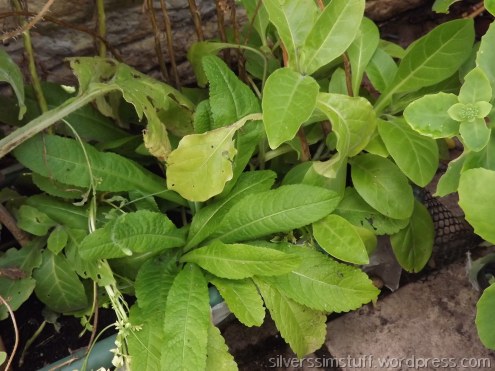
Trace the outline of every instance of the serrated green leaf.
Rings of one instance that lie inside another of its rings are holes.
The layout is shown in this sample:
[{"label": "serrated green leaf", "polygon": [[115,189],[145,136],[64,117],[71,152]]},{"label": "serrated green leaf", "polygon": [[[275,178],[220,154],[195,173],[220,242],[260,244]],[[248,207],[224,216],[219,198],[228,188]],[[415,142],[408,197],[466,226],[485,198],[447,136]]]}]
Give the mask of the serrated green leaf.
[{"label": "serrated green leaf", "polygon": [[221,334],[219,329],[210,321],[210,324],[208,328],[207,357],[205,371],[227,371],[238,370],[237,364],[234,360],[233,356],[229,353],[229,349],[225,342],[225,341]]},{"label": "serrated green leaf", "polygon": [[365,228],[373,232],[378,235],[391,234],[396,233],[407,225],[410,219],[395,219],[389,218],[380,213],[369,205],[358,193],[354,188],[347,188],[345,191],[344,197],[335,210],[335,214],[340,215],[356,226]]},{"label": "serrated green leaf", "polygon": [[93,175],[97,190],[115,192],[134,190],[140,190],[147,193],[155,194],[159,197],[182,204],[186,204],[176,193],[166,189],[162,179],[134,162],[117,154],[100,152],[88,144],[84,144],[84,148],[89,160],[91,168],[91,173],[88,169],[88,163],[80,143],[75,140],[52,135],[38,135],[25,142],[14,150],[14,154],[19,162],[30,169],[46,177],[50,177],[63,183],[83,187],[89,187],[91,183],[91,174]]},{"label": "serrated green leaf", "polygon": [[366,154],[355,157],[351,164],[351,174],[354,186],[361,197],[371,206],[386,216],[396,219],[405,219],[410,217],[413,211],[414,203],[414,199],[411,187],[408,183],[407,179],[402,173],[396,165],[387,159],[371,154]]},{"label": "serrated green leaf", "polygon": [[388,151],[401,171],[412,181],[416,184],[422,187],[426,186],[433,178],[438,167],[439,155],[437,143],[432,139],[422,135],[413,130],[402,119],[394,119],[391,121],[378,120],[378,130],[382,139],[386,146]]},{"label": "serrated green leaf", "polygon": [[323,312],[311,309],[298,303],[286,296],[278,289],[273,287],[257,278],[256,283],[262,295],[266,305],[281,335],[298,357],[302,358],[306,355],[313,352],[321,347],[325,340],[326,332],[326,316]]},{"label": "serrated green leaf", "polygon": [[298,52],[304,43],[318,15],[318,9],[316,5],[312,0],[293,1],[286,1],[276,0],[274,1],[268,1],[263,3],[269,15],[270,20],[277,30],[279,36],[287,53],[288,59],[287,66],[296,70],[300,70],[300,57]]},{"label": "serrated green leaf", "polygon": [[42,255],[42,262],[40,267],[33,272],[33,276],[36,281],[35,293],[38,298],[51,309],[60,313],[68,313],[78,311],[85,308],[88,303],[84,287],[72,266],[71,266],[63,255],[55,255],[46,249]]},{"label": "serrated green leaf", "polygon": [[34,207],[27,205],[22,205],[19,209],[17,213],[17,224],[19,228],[32,234],[38,236],[45,236],[50,228],[54,227],[57,223],[51,219],[48,215]]},{"label": "serrated green leaf", "polygon": [[161,370],[177,370],[185,371],[205,369],[207,354],[207,334],[210,323],[210,310],[207,283],[200,269],[193,264],[188,264],[178,273],[171,287],[168,295],[165,313],[164,332],[164,338],[161,348]]},{"label": "serrated green leaf", "polygon": [[488,143],[490,139],[491,131],[487,126],[485,120],[482,118],[477,118],[470,122],[466,121],[460,123],[459,132],[467,149],[477,152],[483,149]]},{"label": "serrated green leaf", "polygon": [[492,91],[495,91],[495,67],[492,60],[495,60],[495,50],[493,47],[495,40],[495,26],[491,23],[485,35],[481,39],[480,47],[477,53],[476,60],[476,65],[480,67],[486,75],[491,83]]},{"label": "serrated green leaf", "polygon": [[145,210],[140,210],[135,212],[124,214],[116,219],[111,231],[111,236],[112,240],[118,247],[124,251],[130,251],[138,253],[156,251],[182,246],[185,242],[184,231],[177,229],[173,223],[164,214]]},{"label": "serrated green leaf", "polygon": [[165,259],[169,257],[165,255],[164,257],[160,258],[151,259],[144,263],[138,272],[135,283],[135,293],[138,305],[142,310],[144,317],[153,316],[163,318],[168,294],[174,280],[178,272],[178,268],[174,259]]},{"label": "serrated green leaf", "polygon": [[194,114],[194,119],[193,124],[195,133],[200,134],[204,133],[213,129],[213,121],[211,109],[210,105],[209,100],[204,100],[198,104],[196,110]]},{"label": "serrated green leaf", "polygon": [[485,289],[477,304],[476,321],[476,326],[479,337],[484,346],[490,349],[495,349],[495,322],[493,321],[493,317],[495,309],[495,284],[493,284]]},{"label": "serrated green leaf", "polygon": [[495,210],[493,206],[495,203],[495,192],[493,187],[489,186],[495,184],[495,171],[479,168],[465,171],[461,174],[458,191],[459,193],[459,205],[465,213],[465,218],[474,229],[475,233],[491,243],[495,243],[495,230],[493,227],[493,220],[495,220]]},{"label": "serrated green leaf", "polygon": [[82,240],[79,246],[78,252],[83,260],[92,261],[99,259],[110,259],[128,256],[130,252],[125,252],[114,243],[111,239],[113,223],[109,222],[103,228],[97,229]]},{"label": "serrated green leaf", "polygon": [[252,280],[248,279],[242,280],[230,280],[212,276],[209,280],[218,290],[220,294],[225,301],[229,309],[236,317],[240,322],[249,327],[262,325],[265,315],[265,311],[261,297],[257,290],[257,289]]},{"label": "serrated green leaf", "polygon": [[313,235],[321,248],[334,257],[343,261],[356,264],[369,264],[369,259],[366,248],[360,236],[352,224],[342,217],[334,214],[331,214],[313,224]]},{"label": "serrated green leaf", "polygon": [[77,187],[64,184],[48,177],[44,177],[37,173],[32,173],[32,179],[34,184],[41,190],[49,195],[57,197],[73,199],[78,198],[82,198],[85,191]]},{"label": "serrated green leaf", "polygon": [[258,100],[250,88],[240,80],[222,60],[215,56],[207,56],[202,59],[204,70],[208,78],[210,85],[209,94],[210,92],[210,103],[214,126],[212,128],[214,129],[230,125],[248,115],[254,113],[260,112],[260,108]]},{"label": "serrated green leaf", "polygon": [[294,246],[286,247],[280,246],[280,250],[294,252],[301,257],[302,262],[297,268],[287,275],[270,277],[264,277],[263,280],[273,286],[285,295],[299,303],[316,310],[327,312],[341,312],[353,310],[370,301],[376,299],[379,291],[372,283],[366,274],[359,269],[345,264],[339,263],[327,256],[313,250]]},{"label": "serrated green leaf", "polygon": [[489,102],[492,98],[492,90],[489,79],[480,67],[474,67],[464,78],[464,82],[460,90],[458,98],[460,103],[474,103],[480,101],[484,101]]},{"label": "serrated green leaf", "polygon": [[160,348],[163,341],[163,327],[160,320],[156,317],[150,318],[138,307],[135,305],[130,309],[129,322],[140,329],[131,329],[126,339],[127,346],[131,361],[131,366],[146,370],[160,370],[161,355]]},{"label": "serrated green leaf", "polygon": [[365,0],[333,0],[330,4],[326,6],[313,25],[300,51],[301,61],[301,71],[307,74],[311,74],[323,66],[331,62],[335,59],[343,54],[355,38],[358,31],[364,14]]},{"label": "serrated green leaf", "polygon": [[380,112],[389,102],[393,94],[403,92],[410,91],[435,84],[447,78],[456,72],[470,54],[474,40],[474,32],[473,21],[470,19],[461,19],[443,23],[418,40],[410,46],[400,64],[396,75],[390,87],[381,96],[376,105],[376,109]]},{"label": "serrated green leaf", "polygon": [[222,192],[225,183],[233,177],[232,163],[237,151],[234,145],[233,137],[241,125],[235,124],[227,127],[221,127],[206,133],[189,135],[181,139],[178,147],[169,156],[167,160],[167,187],[178,192],[183,197],[191,201],[204,201]]},{"label": "serrated green leaf", "polygon": [[208,83],[208,78],[203,68],[202,61],[203,57],[210,55],[216,55],[220,51],[227,48],[231,48],[231,44],[217,42],[207,41],[200,41],[192,44],[188,50],[187,55],[187,59],[192,65],[197,82],[200,87],[204,87]]},{"label": "serrated green leaf", "polygon": [[337,149],[343,156],[355,156],[365,148],[374,132],[376,127],[376,117],[373,109],[371,105],[366,99],[359,97],[350,97],[345,95],[324,93],[320,93],[318,97],[317,108],[323,112],[329,118],[332,123],[333,129],[338,138]]},{"label": "serrated green leaf", "polygon": [[57,254],[65,247],[68,241],[68,235],[63,226],[57,226],[50,234],[47,241],[47,247],[52,253]]},{"label": "serrated green leaf", "polygon": [[415,131],[435,139],[447,137],[451,137],[457,134],[459,130],[459,123],[451,118],[448,112],[449,108],[458,102],[457,96],[453,94],[440,92],[436,94],[427,95],[414,101],[406,107],[403,114],[406,121]]},{"label": "serrated green leaf", "polygon": [[378,27],[368,18],[364,17],[361,22],[361,24],[355,39],[350,45],[347,52],[351,64],[352,78],[352,89],[355,97],[359,95],[360,87],[364,72],[367,66],[374,54],[378,46],[380,37]]},{"label": "serrated green leaf", "polygon": [[285,142],[294,138],[301,125],[310,117],[315,107],[319,89],[318,83],[310,76],[304,76],[288,68],[282,68],[277,70],[269,76],[264,87],[262,104],[263,114],[263,121],[269,144],[273,150]]},{"label": "serrated green leaf", "polygon": [[395,255],[402,268],[410,272],[419,272],[426,264],[431,256],[434,240],[435,231],[432,219],[426,207],[419,202],[415,201],[414,211],[408,226],[390,237],[391,244]]},{"label": "serrated green leaf", "polygon": [[[36,239],[19,249],[11,248],[4,253],[0,258],[0,269],[9,271],[13,275],[14,279],[10,278],[4,274],[0,279],[0,294],[7,302],[12,310],[15,311],[30,297],[36,285],[36,281],[31,276],[33,270],[41,265],[42,258],[41,253],[44,243],[44,239]],[[0,307],[0,320],[7,318],[9,314],[5,304]]]},{"label": "serrated green leaf", "polygon": [[255,276],[268,276],[284,274],[295,268],[299,263],[299,258],[293,255],[283,253],[277,250],[245,244],[225,244],[219,241],[215,241],[208,245],[194,250],[183,256],[180,260],[184,262],[194,263],[213,274],[219,277],[231,279],[242,279]]},{"label": "serrated green leaf", "polygon": [[378,48],[373,55],[366,68],[366,74],[375,89],[381,93],[385,92],[389,88],[396,73],[398,68],[395,62],[391,56],[385,52],[382,48]]},{"label": "serrated green leaf", "polygon": [[27,109],[25,104],[24,89],[23,76],[21,71],[19,67],[15,64],[7,53],[3,48],[0,48],[0,81],[4,81],[10,84],[17,98],[19,109],[18,119],[21,120],[26,112]]},{"label": "serrated green leaf", "polygon": [[200,209],[194,216],[191,222],[188,234],[187,243],[185,247],[187,250],[197,245],[213,233],[230,208],[241,199],[249,194],[269,190],[275,181],[276,173],[266,170],[262,171],[253,171],[242,173],[233,189],[229,193],[222,197],[220,195],[217,201]]},{"label": "serrated green leaf", "polygon": [[218,238],[225,243],[241,241],[249,239],[253,239],[278,232],[284,232],[307,225],[331,213],[337,205],[340,198],[337,193],[322,188],[305,185],[287,185],[274,190],[248,195],[232,207],[222,221],[212,237]]}]

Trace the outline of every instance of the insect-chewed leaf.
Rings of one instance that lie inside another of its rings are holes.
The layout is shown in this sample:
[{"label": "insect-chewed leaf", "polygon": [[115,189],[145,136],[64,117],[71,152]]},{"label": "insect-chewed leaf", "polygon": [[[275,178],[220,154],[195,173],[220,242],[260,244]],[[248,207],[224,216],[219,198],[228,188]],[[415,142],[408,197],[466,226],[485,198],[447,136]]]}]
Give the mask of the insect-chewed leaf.
[{"label": "insect-chewed leaf", "polygon": [[254,276],[268,276],[284,274],[295,268],[300,262],[299,257],[273,249],[245,244],[225,244],[219,241],[215,241],[209,245],[192,251],[182,257],[180,261],[195,263],[216,276],[231,279],[241,279]]}]

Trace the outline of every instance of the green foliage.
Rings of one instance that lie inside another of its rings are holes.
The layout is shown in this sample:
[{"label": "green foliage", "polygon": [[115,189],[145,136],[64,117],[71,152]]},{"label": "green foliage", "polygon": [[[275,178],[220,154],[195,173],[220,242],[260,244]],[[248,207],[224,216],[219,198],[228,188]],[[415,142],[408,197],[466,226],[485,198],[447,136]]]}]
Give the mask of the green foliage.
[{"label": "green foliage", "polygon": [[28,109],[25,104],[24,87],[22,73],[20,69],[12,60],[5,50],[2,48],[0,51],[0,81],[4,81],[11,85],[15,93],[18,103],[19,108],[19,112],[18,117],[20,121]]},{"label": "green foliage", "polygon": [[491,349],[495,349],[495,332],[493,318],[493,314],[495,306],[495,284],[492,284],[491,286],[484,290],[483,294],[477,304],[476,324],[478,333],[481,341],[487,348]]}]

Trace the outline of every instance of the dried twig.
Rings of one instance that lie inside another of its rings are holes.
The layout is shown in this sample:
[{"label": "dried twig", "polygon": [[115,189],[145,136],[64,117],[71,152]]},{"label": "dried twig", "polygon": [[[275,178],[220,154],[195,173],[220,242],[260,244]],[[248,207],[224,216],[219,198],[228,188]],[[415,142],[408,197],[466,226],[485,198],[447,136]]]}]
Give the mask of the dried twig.
[{"label": "dried twig", "polygon": [[198,38],[198,41],[204,41],[204,36],[202,26],[200,13],[197,7],[195,0],[188,0],[190,10],[193,20],[195,28],[196,33]]},{"label": "dried twig", "polygon": [[164,21],[166,35],[167,41],[167,48],[170,60],[171,66],[176,88],[180,88],[180,80],[176,62],[175,53],[173,42],[171,21],[170,20],[165,2],[164,0],[160,0],[162,14]]},{"label": "dried twig", "polygon": [[[225,9],[223,5],[222,0],[215,0],[216,4],[217,19],[218,31],[220,38],[221,42],[225,42],[227,41],[225,29]],[[223,58],[226,62],[226,63],[230,65],[231,61],[231,57],[230,52],[228,49],[224,49],[226,50],[223,50]]]},{"label": "dried twig", "polygon": [[0,223],[4,225],[10,232],[17,241],[21,246],[25,246],[30,240],[30,238],[25,232],[18,228],[15,220],[6,207],[0,204]]},{"label": "dried twig", "polygon": [[10,318],[13,324],[15,335],[15,339],[14,346],[12,350],[11,354],[5,368],[6,371],[10,370],[14,357],[18,347],[19,341],[19,332],[14,313],[13,313],[12,309],[5,299],[0,295],[0,302],[4,304],[6,307],[10,315]]},{"label": "dried twig", "polygon": [[158,60],[161,72],[163,77],[165,81],[169,82],[169,75],[165,63],[161,46],[160,39],[159,31],[156,19],[156,16],[152,0],[147,0],[147,9],[149,13],[151,22],[154,34],[155,46],[155,50]]}]

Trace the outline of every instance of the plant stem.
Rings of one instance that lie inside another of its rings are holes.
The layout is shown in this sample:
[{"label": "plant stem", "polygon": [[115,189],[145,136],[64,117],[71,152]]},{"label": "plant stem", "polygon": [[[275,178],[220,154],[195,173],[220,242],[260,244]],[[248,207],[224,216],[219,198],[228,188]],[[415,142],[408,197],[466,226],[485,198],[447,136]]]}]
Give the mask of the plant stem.
[{"label": "plant stem", "polygon": [[164,0],[160,0],[162,14],[164,21],[166,35],[167,41],[167,48],[170,60],[176,88],[180,88],[181,85],[177,67],[174,48],[172,34],[172,28],[165,1]]},{"label": "plant stem", "polygon": [[297,136],[298,137],[301,144],[301,161],[305,162],[306,161],[310,160],[311,156],[309,148],[309,144],[308,144],[306,136],[302,127],[298,129]]},{"label": "plant stem", "polygon": [[[97,4],[97,13],[98,31],[98,35],[103,39],[105,38],[106,34],[106,21],[104,4],[104,0],[96,0]],[[99,38],[98,43],[98,52],[100,57],[106,57],[106,45]]]},{"label": "plant stem", "polygon": [[204,40],[204,36],[202,28],[200,13],[197,7],[195,0],[188,0],[190,10],[194,24],[195,29],[198,39],[198,41],[202,41]]},{"label": "plant stem", "polygon": [[15,336],[15,340],[13,348],[10,356],[6,365],[5,370],[9,370],[11,366],[16,352],[19,344],[19,332],[14,313],[13,313],[12,309],[6,300],[1,296],[0,297],[0,303],[6,306],[7,309],[10,315],[11,320],[13,324]]},{"label": "plant stem", "polygon": [[350,62],[347,53],[344,53],[343,56],[344,67],[345,73],[346,86],[347,90],[349,96],[354,96],[354,94],[352,86],[352,76]]},{"label": "plant stem", "polygon": [[153,6],[153,0],[147,0],[147,6],[154,34],[155,48],[155,52],[157,56],[161,72],[163,77],[165,81],[169,82],[169,76],[165,64],[163,57],[163,54],[161,46],[159,33],[155,12]]},{"label": "plant stem", "polygon": [[[221,42],[227,42],[227,39],[225,29],[225,25],[224,21],[225,21],[224,11],[221,6],[220,4],[220,0],[215,0],[216,5],[217,21],[218,32],[220,37]],[[228,65],[230,65],[231,60],[230,56],[230,52],[227,48],[223,52],[223,58]]]},{"label": "plant stem", "polygon": [[[31,37],[29,29],[26,29],[23,33],[23,43],[25,51],[27,56],[28,62],[28,67],[30,75],[31,80],[37,101],[42,113],[48,111],[48,108],[46,100],[42,90],[40,81],[38,73],[37,73],[35,60]],[[19,0],[13,0],[13,4],[16,11],[21,11],[23,10]],[[21,19],[20,21],[22,26],[26,24],[25,20]]]},{"label": "plant stem", "polygon": [[0,158],[3,158],[7,154],[25,141],[44,130],[48,128],[64,117],[82,107],[98,96],[105,94],[117,88],[112,85],[100,85],[97,89],[76,97],[69,99],[61,105],[41,115],[27,124],[19,128],[4,138],[0,140]]},{"label": "plant stem", "polygon": [[6,208],[0,204],[0,223],[5,226],[16,240],[21,246],[25,246],[30,240],[29,236],[23,231],[17,227],[16,221]]},{"label": "plant stem", "polygon": [[45,319],[35,332],[26,342],[19,359],[18,365],[21,366],[24,364],[24,358],[25,354],[29,349],[34,341],[37,339],[45,327],[47,323]]}]

